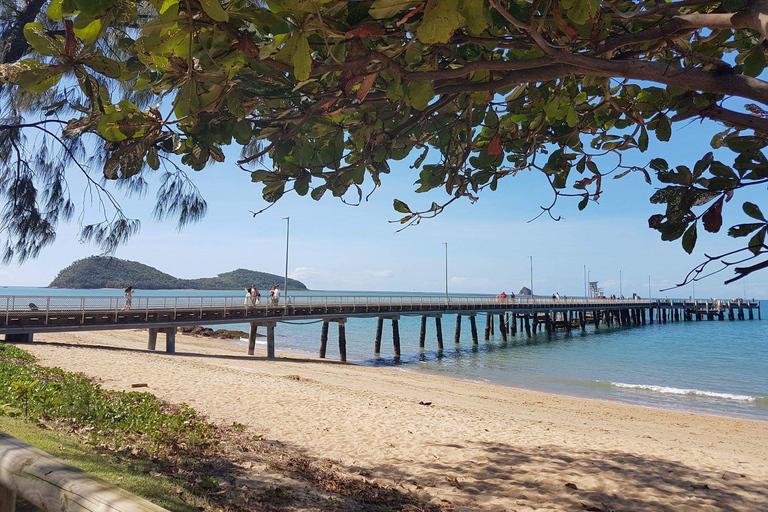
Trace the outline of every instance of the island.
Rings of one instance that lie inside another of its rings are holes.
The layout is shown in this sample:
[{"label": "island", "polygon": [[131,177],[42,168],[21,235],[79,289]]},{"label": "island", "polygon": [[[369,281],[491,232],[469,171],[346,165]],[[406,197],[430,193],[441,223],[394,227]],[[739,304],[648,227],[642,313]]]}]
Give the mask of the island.
[{"label": "island", "polygon": [[[264,289],[276,285],[283,286],[285,277],[269,273],[244,269],[239,269],[219,274],[214,277],[206,277],[191,279],[178,278],[150,266],[137,262],[112,257],[92,256],[74,262],[59,272],[48,287],[53,288],[93,289],[104,288],[124,288],[130,286],[139,289],[151,290],[172,289],[223,290],[236,290],[254,285],[258,288]],[[295,290],[306,290],[307,288],[302,282],[288,278],[288,288]]]}]

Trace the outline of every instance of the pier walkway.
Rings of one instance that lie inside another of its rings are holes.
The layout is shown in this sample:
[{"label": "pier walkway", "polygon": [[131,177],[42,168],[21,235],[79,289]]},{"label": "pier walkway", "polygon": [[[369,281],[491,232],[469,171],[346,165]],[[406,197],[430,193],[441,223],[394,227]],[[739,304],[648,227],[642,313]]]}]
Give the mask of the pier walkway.
[{"label": "pier walkway", "polygon": [[462,316],[469,318],[473,343],[478,343],[476,315],[485,315],[485,339],[495,332],[497,315],[499,332],[504,340],[520,332],[528,336],[543,328],[549,334],[560,328],[570,333],[573,328],[585,331],[587,324],[631,326],[657,321],[661,323],[694,320],[753,319],[755,310],[761,319],[759,302],[742,300],[676,300],[567,298],[561,299],[519,297],[512,299],[500,299],[489,296],[297,296],[272,303],[263,298],[255,304],[241,296],[173,297],[134,297],[129,308],[122,297],[77,296],[68,297],[0,296],[0,332],[7,341],[31,342],[35,333],[143,328],[149,330],[148,349],[155,350],[158,332],[166,334],[166,352],[174,353],[176,329],[181,326],[250,323],[249,354],[253,354],[257,329],[262,325],[267,330],[267,357],[274,357],[274,330],[277,322],[295,320],[322,320],[320,357],[325,357],[330,323],[338,323],[340,358],[346,360],[345,322],[350,318],[378,318],[374,353],[380,354],[384,320],[391,321],[394,355],[400,357],[399,316],[421,316],[420,347],[424,348],[427,318],[434,318],[439,349],[443,348],[441,315],[458,315],[454,342],[459,343]]}]

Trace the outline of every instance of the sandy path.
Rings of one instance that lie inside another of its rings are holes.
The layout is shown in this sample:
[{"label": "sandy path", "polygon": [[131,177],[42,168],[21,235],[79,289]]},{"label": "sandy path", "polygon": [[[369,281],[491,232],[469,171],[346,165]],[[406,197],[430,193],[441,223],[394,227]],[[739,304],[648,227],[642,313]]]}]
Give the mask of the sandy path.
[{"label": "sandy path", "polygon": [[644,510],[749,511],[768,510],[768,423],[649,409],[465,382],[393,369],[362,367],[288,356],[273,362],[246,356],[243,349],[208,340],[177,335],[177,355],[146,352],[146,331],[41,334],[28,348],[43,363],[99,378],[108,388],[129,389],[132,383],[147,382],[152,393],[173,402],[186,402],[217,421],[242,423],[252,430],[313,456],[333,459],[349,471],[399,486],[439,502],[449,500],[457,510],[574,510]]}]

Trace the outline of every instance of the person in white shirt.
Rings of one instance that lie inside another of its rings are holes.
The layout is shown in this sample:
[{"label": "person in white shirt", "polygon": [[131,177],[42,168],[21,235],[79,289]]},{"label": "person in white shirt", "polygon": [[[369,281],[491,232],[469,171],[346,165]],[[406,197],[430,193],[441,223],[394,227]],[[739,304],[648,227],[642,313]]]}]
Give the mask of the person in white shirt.
[{"label": "person in white shirt", "polygon": [[280,297],[280,290],[278,286],[275,286],[273,294],[273,304],[276,305],[279,303]]}]

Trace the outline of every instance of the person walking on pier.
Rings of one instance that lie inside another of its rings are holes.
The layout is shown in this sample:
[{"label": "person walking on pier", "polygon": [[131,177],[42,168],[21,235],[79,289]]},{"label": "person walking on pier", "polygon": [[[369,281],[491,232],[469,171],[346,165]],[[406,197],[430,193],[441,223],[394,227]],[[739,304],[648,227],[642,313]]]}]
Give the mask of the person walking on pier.
[{"label": "person walking on pier", "polygon": [[277,305],[279,304],[280,296],[280,290],[278,284],[273,287],[272,295],[272,301],[273,305]]},{"label": "person walking on pier", "polygon": [[251,289],[250,290],[250,295],[251,305],[255,307],[259,305],[260,299],[260,293],[256,285],[252,285]]},{"label": "person walking on pier", "polygon": [[124,306],[123,310],[131,310],[132,304],[132,295],[134,290],[133,288],[129,286],[124,291]]},{"label": "person walking on pier", "polygon": [[246,287],[245,289],[246,293],[244,300],[244,306],[248,306],[251,301],[252,303],[252,294],[250,289]]}]

